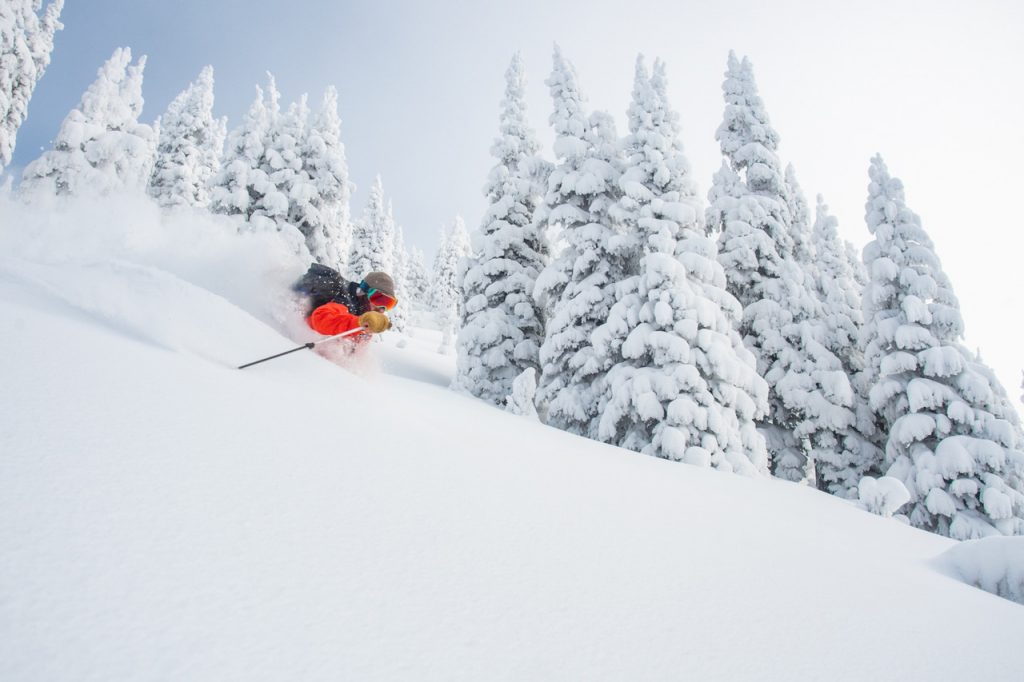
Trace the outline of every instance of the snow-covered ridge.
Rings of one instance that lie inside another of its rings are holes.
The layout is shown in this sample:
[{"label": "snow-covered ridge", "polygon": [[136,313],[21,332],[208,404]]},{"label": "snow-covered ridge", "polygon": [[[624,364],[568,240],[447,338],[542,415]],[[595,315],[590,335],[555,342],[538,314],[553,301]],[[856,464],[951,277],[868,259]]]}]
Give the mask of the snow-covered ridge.
[{"label": "snow-covered ridge", "polygon": [[[940,555],[973,551],[952,541],[865,513],[837,498],[778,480],[751,479],[632,454],[516,417],[449,390],[453,359],[435,354],[437,334],[421,330],[396,349],[396,338],[371,346],[375,360],[351,373],[305,351],[243,372],[234,365],[291,347],[301,336],[285,290],[302,266],[270,235],[239,236],[226,224],[185,212],[163,217],[145,202],[111,200],[44,209],[0,205],[0,680],[1016,680],[1024,667],[1019,641],[1024,608],[958,581],[998,586],[1001,579],[962,568],[981,556],[947,558],[961,568],[956,580]],[[1020,538],[999,538],[1007,567],[1019,556]]]}]

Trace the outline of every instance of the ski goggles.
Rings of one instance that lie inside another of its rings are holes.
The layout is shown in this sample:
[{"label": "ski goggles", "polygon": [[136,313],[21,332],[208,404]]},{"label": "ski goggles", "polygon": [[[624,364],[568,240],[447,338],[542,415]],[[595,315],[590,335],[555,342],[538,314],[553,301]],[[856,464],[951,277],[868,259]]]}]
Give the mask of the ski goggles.
[{"label": "ski goggles", "polygon": [[371,288],[363,280],[359,285],[362,290],[366,293],[370,303],[373,307],[382,307],[388,310],[393,309],[397,304],[396,298],[377,289]]}]

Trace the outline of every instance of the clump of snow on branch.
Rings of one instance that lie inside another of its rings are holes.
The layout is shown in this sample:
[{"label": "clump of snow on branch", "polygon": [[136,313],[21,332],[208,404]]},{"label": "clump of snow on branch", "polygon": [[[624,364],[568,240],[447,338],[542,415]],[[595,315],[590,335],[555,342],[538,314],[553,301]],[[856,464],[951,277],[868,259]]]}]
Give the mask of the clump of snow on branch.
[{"label": "clump of snow on branch", "polygon": [[885,517],[891,517],[896,511],[910,500],[910,494],[905,485],[898,479],[886,476],[876,478],[869,476],[865,476],[860,481],[857,487],[859,506],[870,512]]}]

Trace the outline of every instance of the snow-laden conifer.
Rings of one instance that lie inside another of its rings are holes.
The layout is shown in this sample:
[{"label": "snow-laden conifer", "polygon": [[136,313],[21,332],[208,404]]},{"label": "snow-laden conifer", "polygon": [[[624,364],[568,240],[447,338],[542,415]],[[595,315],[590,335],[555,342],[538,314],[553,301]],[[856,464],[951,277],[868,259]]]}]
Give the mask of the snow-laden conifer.
[{"label": "snow-laden conifer", "polygon": [[878,155],[871,161],[866,221],[874,238],[863,251],[871,280],[864,294],[865,383],[870,387],[870,403],[881,433],[887,434],[883,471],[904,482],[911,495],[908,517],[915,526],[960,539],[1024,532],[1024,457],[1019,421],[997,379],[960,341],[964,329],[957,298],[918,216],[906,206],[902,183],[891,176]]},{"label": "snow-laden conifer", "polygon": [[154,167],[149,180],[148,192],[163,207],[205,207],[209,202],[209,185],[213,176],[219,169],[226,132],[226,119],[213,118],[214,90],[213,68],[209,65],[203,69],[195,82],[174,98],[162,117]]},{"label": "snow-laden conifer", "polygon": [[409,332],[410,307],[408,300],[408,266],[409,256],[405,247],[404,230],[394,219],[392,207],[389,200],[387,215],[391,225],[393,236],[392,268],[390,272],[395,282],[395,294],[399,303],[389,314],[394,329],[399,332]]},{"label": "snow-laden conifer", "polygon": [[786,201],[789,214],[789,221],[790,233],[793,245],[793,255],[797,263],[803,267],[813,280],[816,255],[814,244],[811,233],[810,210],[805,196],[797,180],[795,170],[792,164],[787,164],[784,173],[784,190],[783,195]]},{"label": "snow-laden conifer", "polygon": [[774,475],[791,480],[806,480],[813,476],[809,436],[811,432],[853,420],[852,414],[841,403],[842,388],[834,384],[839,378],[821,374],[816,356],[819,332],[813,324],[822,314],[806,264],[798,260],[797,253],[809,258],[809,236],[805,235],[806,222],[794,221],[793,212],[806,214],[806,208],[794,194],[795,176],[787,183],[777,153],[779,137],[769,121],[755,83],[750,63],[745,57],[741,62],[730,52],[723,90],[726,104],[723,121],[715,134],[727,163],[715,176],[709,195],[708,227],[719,234],[719,260],[725,269],[729,292],[737,298],[744,310],[739,332],[757,360],[758,370],[770,386],[768,414],[758,424],[767,441]]},{"label": "snow-laden conifer", "polygon": [[742,309],[728,291],[714,241],[705,234],[697,189],[679,137],[678,117],[668,104],[664,65],[656,61],[651,78],[638,58],[632,103],[629,110],[630,134],[626,141],[627,166],[619,182],[623,192],[618,208],[628,234],[634,238],[637,274],[619,286],[619,299],[611,308],[608,320],[594,335],[601,363],[612,365],[599,383],[603,393],[598,435],[602,440],[652,455],[749,475],[767,472],[767,452],[753,421],[767,410],[767,386],[756,372],[754,360],[735,329]]},{"label": "snow-laden conifer", "polygon": [[306,217],[299,207],[304,207],[316,193],[316,189],[303,169],[301,145],[305,137],[309,113],[306,96],[291,104],[284,113],[279,113],[278,101],[280,96],[272,77],[268,86],[270,101],[271,122],[266,140],[263,167],[271,186],[257,202],[256,215],[273,223],[274,230],[291,232],[299,231],[299,221]]},{"label": "snow-laden conifer", "polygon": [[24,171],[21,191],[28,196],[40,192],[60,195],[101,194],[117,191],[140,191],[144,189],[154,161],[156,138],[154,127],[138,122],[143,107],[142,86],[145,55],[132,65],[130,48],[119,48],[98,71],[97,78],[84,93],[78,106],[67,115],[55,140],[53,148],[31,163]]},{"label": "snow-laden conifer", "polygon": [[822,303],[822,315],[816,322],[818,347],[811,357],[815,364],[813,371],[817,385],[833,389],[827,392],[830,401],[852,411],[855,421],[850,424],[848,415],[843,414],[841,421],[823,423],[809,436],[819,489],[847,498],[857,498],[860,481],[876,462],[879,454],[868,436],[873,432],[866,396],[857,380],[863,369],[863,353],[859,342],[863,321],[860,288],[856,280],[856,273],[847,256],[847,244],[839,238],[837,218],[830,215],[822,197],[818,195],[812,238],[818,295]]},{"label": "snow-laden conifer", "polygon": [[306,239],[307,246],[316,261],[354,277],[348,270],[352,233],[350,201],[353,186],[350,181],[344,145],[341,140],[341,121],[338,111],[338,97],[336,89],[332,86],[326,90],[320,110],[300,145],[300,152],[311,193],[293,197],[293,220]]},{"label": "snow-laden conifer", "polygon": [[421,249],[412,246],[409,253],[409,258],[407,262],[406,275],[408,296],[407,307],[413,310],[430,308],[432,286],[429,273],[426,267],[426,259]]},{"label": "snow-laden conifer", "polygon": [[859,294],[846,258],[845,245],[839,240],[834,221],[820,201],[814,234],[810,228],[808,207],[792,166],[786,165],[785,179],[795,266],[801,270],[811,306],[794,310],[794,323],[785,330],[796,351],[795,362],[776,387],[793,416],[796,436],[807,452],[808,462],[796,469],[776,471],[776,475],[796,480],[806,478],[820,488],[847,497],[855,497],[858,482],[874,458],[876,450],[860,429],[869,421],[864,391],[857,391],[856,377],[862,368],[861,355],[856,351],[860,325]]},{"label": "snow-laden conifer", "polygon": [[610,365],[607,359],[598,357],[592,335],[607,319],[621,282],[632,274],[633,252],[627,246],[617,204],[622,194],[619,183],[625,161],[613,118],[605,112],[595,112],[588,117],[587,156],[573,181],[577,192],[586,199],[589,216],[586,223],[562,230],[563,249],[549,268],[563,267],[568,282],[547,319],[545,342],[540,357],[555,360],[544,364],[542,399],[546,402],[546,422],[578,434],[597,437],[600,409],[598,381]]},{"label": "snow-laden conifer", "polygon": [[500,406],[510,394],[513,381],[528,368],[539,368],[538,353],[543,334],[542,316],[533,299],[534,282],[546,262],[546,245],[532,219],[544,190],[536,180],[538,144],[526,118],[522,61],[517,52],[506,72],[506,86],[499,119],[499,133],[490,150],[497,161],[490,171],[484,190],[488,200],[488,207],[479,229],[472,235],[473,255],[467,260],[463,283],[463,315],[457,340],[457,370],[455,385],[475,396]]},{"label": "snow-laden conifer", "polygon": [[357,281],[370,272],[381,271],[390,273],[392,266],[394,235],[387,213],[381,176],[377,174],[361,218],[354,224],[348,268],[349,273]]},{"label": "snow-laden conifer", "polygon": [[266,91],[257,86],[257,95],[243,123],[231,133],[220,172],[213,178],[210,207],[214,212],[242,216],[246,230],[275,232],[297,254],[308,258],[304,237],[290,219],[291,202],[289,197],[293,191],[299,192],[301,161],[298,156],[298,141],[302,136],[307,113],[304,100],[290,106],[287,112],[281,113],[280,95],[273,77],[269,72]]},{"label": "snow-laden conifer", "polygon": [[555,107],[550,119],[556,136],[554,148],[557,162],[549,177],[544,204],[539,211],[538,224],[554,230],[558,240],[557,252],[538,277],[534,298],[545,308],[545,336],[540,352],[541,373],[537,395],[548,423],[577,434],[595,436],[598,407],[593,389],[599,370],[590,335],[605,321],[613,301],[612,285],[623,277],[622,257],[612,253],[619,229],[609,211],[614,207],[620,194],[618,186],[623,160],[612,118],[603,112],[587,117],[573,67],[555,47],[553,72],[547,81]]},{"label": "snow-laden conifer", "polygon": [[265,140],[270,124],[270,115],[263,89],[256,85],[257,96],[250,106],[242,123],[230,133],[220,169],[211,182],[210,195],[210,209],[216,213],[239,216],[247,220],[255,208],[253,200],[256,193],[255,185],[265,186],[269,181],[261,168],[263,158],[265,154]]},{"label": "snow-laden conifer", "polygon": [[246,229],[277,231],[283,240],[298,254],[306,253],[305,241],[301,232],[287,221],[289,202],[287,194],[281,190],[270,176],[283,168],[282,156],[278,146],[280,135],[278,128],[281,124],[280,99],[273,76],[268,73],[268,86],[266,91],[256,86],[257,95],[250,107],[242,124],[230,132],[220,171],[212,179],[210,209],[216,213],[240,217]]},{"label": "snow-laden conifer", "polygon": [[442,340],[438,350],[443,353],[451,353],[464,298],[461,291],[461,278],[464,272],[464,262],[471,254],[470,240],[462,216],[457,216],[450,227],[442,230],[440,246],[435,257],[433,275],[432,305],[442,332]]},{"label": "snow-laden conifer", "polygon": [[53,0],[42,11],[42,0],[7,0],[0,4],[0,83],[0,171],[10,163],[14,152],[18,130],[27,117],[28,105],[37,83],[49,64],[54,43],[54,33],[64,27],[59,20],[64,0]]}]

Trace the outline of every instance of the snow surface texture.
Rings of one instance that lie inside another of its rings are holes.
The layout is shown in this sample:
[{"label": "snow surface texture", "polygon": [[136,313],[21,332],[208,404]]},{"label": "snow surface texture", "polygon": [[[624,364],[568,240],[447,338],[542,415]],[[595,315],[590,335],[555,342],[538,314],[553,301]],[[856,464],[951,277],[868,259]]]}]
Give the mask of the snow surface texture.
[{"label": "snow surface texture", "polygon": [[[570,435],[449,390],[454,359],[435,353],[440,332],[421,330],[401,350],[396,336],[368,346],[382,372],[350,373],[305,350],[240,372],[233,366],[294,346],[282,293],[303,266],[276,235],[234,235],[232,223],[183,213],[169,219],[142,204],[85,204],[57,212],[0,205],[0,377],[0,680],[180,680],[822,680],[973,679],[1020,680],[1024,607],[963,584],[931,563],[956,543],[865,512],[834,496],[776,480],[751,479],[647,457]],[[987,585],[989,558],[980,552],[969,558]]]},{"label": "snow surface texture", "polygon": [[1024,604],[1024,537],[991,537],[960,543],[941,555],[937,561],[938,565],[965,582],[1002,597]]}]

